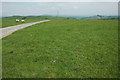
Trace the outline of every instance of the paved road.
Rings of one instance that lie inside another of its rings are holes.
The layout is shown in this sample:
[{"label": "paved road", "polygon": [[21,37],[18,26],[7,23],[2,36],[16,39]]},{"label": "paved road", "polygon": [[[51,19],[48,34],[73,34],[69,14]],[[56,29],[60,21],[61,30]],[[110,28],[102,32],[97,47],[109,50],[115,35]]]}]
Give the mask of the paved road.
[{"label": "paved road", "polygon": [[49,21],[51,20],[44,20],[42,21],[34,22],[30,23],[20,24],[21,25],[12,26],[4,28],[0,28],[0,39],[2,39],[2,38],[7,36],[20,29],[22,29],[26,27],[28,27],[35,24]]}]

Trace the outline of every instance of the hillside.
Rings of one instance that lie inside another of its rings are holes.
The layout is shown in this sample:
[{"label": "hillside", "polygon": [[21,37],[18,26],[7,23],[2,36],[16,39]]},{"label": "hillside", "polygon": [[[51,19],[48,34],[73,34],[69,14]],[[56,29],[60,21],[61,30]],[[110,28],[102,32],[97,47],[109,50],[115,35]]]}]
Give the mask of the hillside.
[{"label": "hillside", "polygon": [[87,20],[73,19],[70,19],[66,20],[52,20],[48,22],[34,25],[17,31],[14,33],[2,39],[2,45],[3,43],[2,49],[3,55],[2,53],[3,61],[2,59],[3,64],[2,65],[3,67],[2,72],[3,78],[117,78],[118,76],[118,46],[117,48],[118,42],[118,21],[116,20]]},{"label": "hillside", "polygon": [[67,17],[63,17],[51,16],[7,16],[9,17],[4,17],[2,18],[13,19],[71,19],[73,18]]},{"label": "hillside", "polygon": [[96,16],[92,16],[81,18],[84,19],[118,19],[118,16],[108,16],[98,15],[94,15]]}]

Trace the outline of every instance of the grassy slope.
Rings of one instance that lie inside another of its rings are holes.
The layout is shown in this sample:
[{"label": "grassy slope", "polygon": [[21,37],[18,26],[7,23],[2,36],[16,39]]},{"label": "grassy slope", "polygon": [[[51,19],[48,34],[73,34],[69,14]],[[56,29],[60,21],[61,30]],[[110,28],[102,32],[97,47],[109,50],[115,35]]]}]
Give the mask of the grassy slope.
[{"label": "grassy slope", "polygon": [[[9,16],[11,17],[3,18],[2,19],[2,27],[6,27],[20,24],[27,23],[34,22],[42,20],[51,19],[51,20],[56,19],[68,19],[68,17],[61,17],[49,16]],[[15,19],[20,19],[20,20],[24,17],[25,17],[25,22],[16,22]],[[1,28],[1,24],[0,26]]]},{"label": "grassy slope", "polygon": [[2,19],[2,27],[5,28],[3,27],[14,26],[15,25],[27,23],[34,22],[42,20],[43,19],[26,19],[25,22],[16,22],[15,19]]},{"label": "grassy slope", "polygon": [[113,78],[117,77],[118,70],[117,49],[117,41],[118,43],[117,34],[117,20],[62,20],[58,20],[54,21],[54,20],[49,22],[38,24],[35,25],[18,31],[7,37],[3,39],[3,78],[13,78],[17,77],[28,78],[49,78],[58,78],[62,77],[66,78],[71,77],[88,78],[92,77],[97,78]]}]

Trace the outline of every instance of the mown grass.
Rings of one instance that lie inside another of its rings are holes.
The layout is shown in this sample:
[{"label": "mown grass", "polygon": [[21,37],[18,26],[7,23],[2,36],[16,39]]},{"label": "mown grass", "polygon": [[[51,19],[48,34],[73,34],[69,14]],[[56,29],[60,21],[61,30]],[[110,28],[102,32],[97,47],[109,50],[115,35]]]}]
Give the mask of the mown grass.
[{"label": "mown grass", "polygon": [[53,20],[51,21],[34,25],[18,31],[7,37],[2,39],[3,43],[3,50],[2,54],[3,58],[3,78],[117,78],[118,76],[118,48],[117,43],[118,45],[117,25],[118,21],[116,20]]},{"label": "mown grass", "polygon": [[2,28],[12,26],[21,24],[33,22],[40,21],[44,19],[25,19],[25,22],[16,22],[15,19],[7,19],[3,18],[2,21]]}]

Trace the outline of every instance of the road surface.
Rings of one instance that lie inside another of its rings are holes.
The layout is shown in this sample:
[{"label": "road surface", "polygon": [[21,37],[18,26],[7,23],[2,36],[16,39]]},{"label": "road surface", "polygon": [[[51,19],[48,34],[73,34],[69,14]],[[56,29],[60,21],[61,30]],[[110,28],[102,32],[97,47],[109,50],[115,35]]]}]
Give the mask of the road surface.
[{"label": "road surface", "polygon": [[22,29],[26,27],[28,27],[35,24],[49,21],[51,20],[44,20],[42,21],[34,22],[30,23],[20,24],[21,25],[12,26],[4,28],[0,28],[0,39],[2,39],[2,38],[7,36],[20,29]]}]

